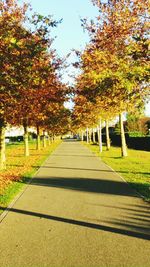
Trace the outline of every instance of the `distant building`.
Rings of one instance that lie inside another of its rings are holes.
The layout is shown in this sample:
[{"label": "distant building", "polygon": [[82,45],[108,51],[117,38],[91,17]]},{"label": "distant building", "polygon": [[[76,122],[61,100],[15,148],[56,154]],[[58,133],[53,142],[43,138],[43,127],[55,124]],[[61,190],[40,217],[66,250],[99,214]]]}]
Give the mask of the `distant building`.
[{"label": "distant building", "polygon": [[19,136],[23,136],[24,132],[24,130],[22,126],[19,127],[15,126],[7,126],[6,131],[6,137],[12,137]]},{"label": "distant building", "polygon": [[[6,128],[6,138],[19,136],[23,136],[24,135],[24,131],[23,126],[12,126],[8,125]],[[28,131],[36,134],[36,129],[33,127],[29,127],[28,129],[30,130]]]}]

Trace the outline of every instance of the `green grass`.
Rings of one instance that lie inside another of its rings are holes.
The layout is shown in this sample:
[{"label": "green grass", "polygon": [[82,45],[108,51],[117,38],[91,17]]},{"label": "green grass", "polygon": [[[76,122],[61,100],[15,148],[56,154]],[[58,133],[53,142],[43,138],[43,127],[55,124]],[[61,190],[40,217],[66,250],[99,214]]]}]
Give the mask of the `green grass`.
[{"label": "green grass", "polygon": [[0,209],[0,215],[3,211],[3,209],[1,209],[2,208],[6,208],[10,202],[23,187],[25,183],[19,182],[14,182],[14,183],[8,186],[4,193],[5,194],[0,195],[0,205],[1,205]]},{"label": "green grass", "polygon": [[112,147],[111,146],[110,151],[107,151],[105,145],[103,148],[103,152],[101,153],[100,154],[99,149],[98,145],[89,144],[91,145],[86,145],[94,152],[108,165],[112,168],[118,173],[139,193],[143,196],[146,201],[150,201],[150,152],[138,150],[128,149],[128,157],[122,158],[121,155],[121,149],[118,147]]},{"label": "green grass", "polygon": [[[20,150],[23,151],[23,143],[18,144],[10,145],[7,147],[8,161],[8,165],[6,171],[3,171],[3,173],[7,172],[9,169],[14,171],[16,170],[17,171],[20,166],[24,165],[27,161],[32,163],[27,165],[26,172],[24,172],[25,168],[24,167],[23,172],[18,181],[13,181],[4,189],[0,195],[0,214],[2,213],[4,208],[6,208],[9,204],[15,197],[17,194],[23,190],[25,185],[30,181],[35,174],[36,172],[39,168],[44,162],[47,158],[56,148],[60,143],[62,141],[56,141],[56,142],[52,144],[48,147],[40,152],[42,154],[37,157],[38,151],[36,151],[35,147],[35,143],[30,143],[31,153],[31,155],[27,158],[20,154]],[[18,156],[13,157],[9,157],[10,154],[14,154]],[[36,157],[34,161],[34,163],[32,159],[34,157]]]}]

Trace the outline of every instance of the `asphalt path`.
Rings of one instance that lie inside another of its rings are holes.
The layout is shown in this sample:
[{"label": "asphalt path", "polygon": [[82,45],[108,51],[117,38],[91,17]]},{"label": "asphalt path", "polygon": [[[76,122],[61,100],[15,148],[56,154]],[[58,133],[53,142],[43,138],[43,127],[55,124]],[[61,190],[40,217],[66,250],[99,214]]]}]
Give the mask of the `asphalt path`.
[{"label": "asphalt path", "polygon": [[150,205],[142,200],[137,194],[121,177],[105,164],[94,154],[86,147],[79,142],[70,141],[61,144],[38,171],[31,183],[25,189],[11,205],[8,212],[4,212],[1,217],[0,232],[0,267],[79,267],[77,266],[90,267],[150,267]]}]

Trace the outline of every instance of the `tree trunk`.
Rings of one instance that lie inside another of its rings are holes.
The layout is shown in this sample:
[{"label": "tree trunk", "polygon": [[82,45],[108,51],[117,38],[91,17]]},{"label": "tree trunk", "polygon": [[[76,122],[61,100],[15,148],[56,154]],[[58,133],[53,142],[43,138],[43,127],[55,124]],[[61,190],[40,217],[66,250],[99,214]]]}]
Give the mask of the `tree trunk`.
[{"label": "tree trunk", "polygon": [[37,144],[36,149],[39,150],[41,149],[40,138],[40,129],[38,125],[37,126]]},{"label": "tree trunk", "polygon": [[105,121],[106,125],[106,145],[108,151],[110,148],[110,143],[109,130],[109,124],[108,120]]},{"label": "tree trunk", "polygon": [[93,143],[97,142],[95,140],[95,132],[93,127]]},{"label": "tree trunk", "polygon": [[24,131],[24,154],[25,156],[29,156],[29,150],[28,135],[28,127],[26,122],[23,123]]},{"label": "tree trunk", "polygon": [[99,126],[97,124],[97,140],[99,144]]},{"label": "tree trunk", "polygon": [[89,143],[89,131],[88,126],[86,130],[86,135],[87,143]]},{"label": "tree trunk", "polygon": [[120,125],[121,139],[121,147],[122,157],[126,157],[127,155],[127,149],[125,135],[123,121],[123,113],[120,113],[119,115]]},{"label": "tree trunk", "polygon": [[46,148],[46,140],[45,131],[43,131],[43,148]]},{"label": "tree trunk", "polygon": [[101,154],[102,151],[102,121],[100,117],[99,124],[99,150]]},{"label": "tree trunk", "polygon": [[89,130],[89,143],[91,143],[91,127]]},{"label": "tree trunk", "polygon": [[85,140],[84,139],[84,132],[82,130],[81,135],[81,141]]},{"label": "tree trunk", "polygon": [[1,122],[0,123],[0,170],[2,170],[6,168],[6,163],[5,148],[5,128],[4,121],[3,121]]}]

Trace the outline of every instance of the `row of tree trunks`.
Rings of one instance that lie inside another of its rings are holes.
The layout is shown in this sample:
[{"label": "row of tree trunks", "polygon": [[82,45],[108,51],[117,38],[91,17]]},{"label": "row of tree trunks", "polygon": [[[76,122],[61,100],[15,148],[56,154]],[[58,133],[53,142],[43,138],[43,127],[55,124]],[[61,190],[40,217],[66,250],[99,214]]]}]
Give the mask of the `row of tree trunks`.
[{"label": "row of tree trunks", "polygon": [[[28,127],[25,123],[24,125],[24,154],[25,156],[29,156],[29,142],[28,131]],[[36,148],[39,152],[41,149],[41,139],[40,132],[40,128],[37,124],[37,139]],[[47,146],[47,141],[45,133],[45,129],[43,132],[43,148],[46,148]],[[49,135],[48,138],[48,145],[49,145],[53,142],[54,138],[55,137],[51,138],[50,137]]]},{"label": "row of tree trunks", "polygon": [[[123,113],[120,113],[119,116],[120,127],[121,141],[121,153],[122,157],[126,157],[128,155],[127,152],[127,147],[126,143],[124,127],[123,122]],[[98,124],[97,128],[98,139],[99,149],[100,154],[103,150],[102,141],[102,120],[100,117],[99,122],[99,126]],[[110,150],[110,145],[109,128],[109,123],[108,118],[105,122],[106,130],[106,149],[109,150]],[[86,139],[87,143],[90,143],[91,141],[91,135],[90,130],[87,126],[86,133]],[[93,141],[94,144],[95,142],[95,134],[94,129],[92,129]],[[83,140],[83,130],[81,134],[81,136],[82,142]]]},{"label": "row of tree trunks", "polygon": [[[0,119],[0,170],[5,169],[6,165],[5,148],[5,124],[3,119]],[[126,157],[127,155],[127,148],[126,144],[124,128],[123,123],[123,115],[121,112],[119,116],[120,122],[121,142],[121,151],[122,157]],[[24,154],[25,156],[29,156],[29,152],[28,133],[28,129],[27,120],[24,120],[23,126],[24,128]],[[98,133],[98,138],[99,148],[100,154],[102,151],[102,122],[100,118],[99,122]],[[107,150],[111,149],[110,148],[109,128],[109,124],[107,119],[106,121],[106,142]],[[41,149],[40,138],[40,130],[38,126],[37,129],[37,150],[39,150]],[[89,132],[89,128],[86,129],[87,137],[87,142],[88,144],[91,140]],[[43,147],[46,147],[46,139],[45,132],[44,130],[43,139]],[[93,142],[95,142],[95,134],[93,130]],[[52,136],[51,141],[51,143],[54,139],[54,136]],[[83,132],[82,134],[82,141],[83,139]],[[49,141],[50,143],[50,138]]]},{"label": "row of tree trunks", "polygon": [[[5,144],[5,131],[6,133],[5,127],[6,129],[5,124],[3,119],[0,119],[0,170],[2,170],[6,168],[6,161]],[[29,152],[29,140],[28,129],[27,120],[24,120],[23,124],[24,132],[24,155],[28,157],[30,153]],[[40,129],[38,125],[37,128],[37,140],[36,149],[39,150],[41,149],[41,143],[40,138],[41,140],[40,133]],[[45,133],[44,131],[43,138],[43,146],[45,149],[47,141],[46,138]],[[50,135],[48,139],[48,144],[50,145],[54,140],[54,134],[51,138]]]}]

